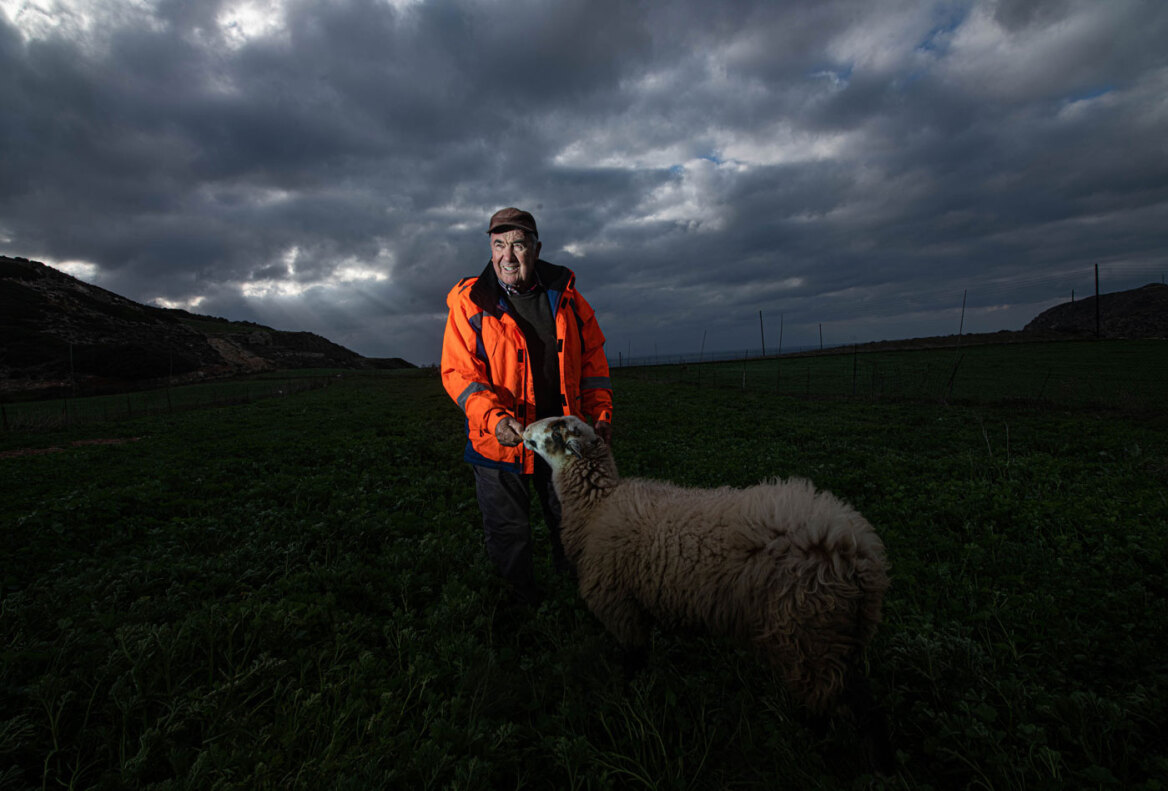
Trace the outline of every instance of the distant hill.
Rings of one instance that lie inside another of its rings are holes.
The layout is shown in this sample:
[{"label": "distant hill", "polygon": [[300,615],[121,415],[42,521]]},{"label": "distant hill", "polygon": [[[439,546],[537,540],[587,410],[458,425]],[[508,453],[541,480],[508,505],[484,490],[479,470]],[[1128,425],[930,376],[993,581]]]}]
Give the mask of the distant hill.
[{"label": "distant hill", "polygon": [[1094,335],[1096,331],[1096,305],[1098,301],[1099,335],[1106,338],[1168,338],[1168,284],[1149,284],[1138,289],[1102,294],[1098,299],[1091,297],[1061,304],[1044,311],[1025,326],[1024,331],[1064,333],[1074,335]]},{"label": "distant hill", "polygon": [[152,380],[193,381],[273,370],[316,368],[374,369],[416,367],[401,358],[369,359],[312,333],[280,331],[251,322],[240,322],[140,304],[32,260],[0,256],[0,396],[47,394],[56,391],[89,393],[121,390],[127,386],[148,384]]},{"label": "distant hill", "polygon": [[[988,333],[972,333],[869,342],[846,347],[860,351],[876,351],[929,349],[977,345],[1069,340],[1095,337],[1095,301],[1093,297],[1061,304],[1044,311],[1018,331],[1004,330]],[[1136,289],[1100,295],[1100,337],[1133,339],[1152,338],[1168,338],[1168,286],[1161,284],[1149,284]],[[841,347],[797,352],[789,356],[810,356],[841,353]]]}]

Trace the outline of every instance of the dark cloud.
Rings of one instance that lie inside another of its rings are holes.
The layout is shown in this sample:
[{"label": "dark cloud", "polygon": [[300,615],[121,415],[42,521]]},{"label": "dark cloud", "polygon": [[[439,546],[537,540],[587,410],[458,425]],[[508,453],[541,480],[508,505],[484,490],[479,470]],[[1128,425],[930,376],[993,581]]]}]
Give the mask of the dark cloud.
[{"label": "dark cloud", "polygon": [[519,204],[537,213],[547,258],[572,267],[600,315],[613,355],[667,353],[756,345],[759,310],[775,323],[782,316],[786,345],[837,342],[954,332],[967,295],[966,331],[1017,328],[1043,307],[1091,288],[1092,266],[1101,263],[1109,286],[1122,289],[1162,278],[1168,238],[1168,104],[1168,12],[1151,0],[1065,0],[936,2],[672,3],[409,0],[240,0],[29,4],[0,0],[0,250],[72,267],[128,297],[323,334],[362,353],[436,362],[448,288],[486,263],[485,221],[501,205]]}]

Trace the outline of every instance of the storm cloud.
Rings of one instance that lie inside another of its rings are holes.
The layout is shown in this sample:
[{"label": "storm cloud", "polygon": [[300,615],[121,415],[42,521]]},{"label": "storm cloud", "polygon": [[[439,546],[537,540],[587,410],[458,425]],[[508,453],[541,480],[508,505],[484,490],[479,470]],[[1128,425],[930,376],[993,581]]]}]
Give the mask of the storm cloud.
[{"label": "storm cloud", "polygon": [[317,333],[364,354],[437,362],[449,287],[487,264],[486,221],[494,209],[515,204],[537,215],[545,258],[573,268],[608,337],[610,357],[694,352],[759,346],[758,312],[766,316],[772,351],[783,321],[785,344],[841,343],[957,332],[964,295],[966,333],[1018,328],[1043,308],[1092,291],[1096,263],[1106,291],[1162,281],[1168,260],[1168,7],[1157,0],[994,2],[671,2],[492,0],[227,0],[190,3],[178,0],[0,1],[0,252],[41,260],[136,300]]}]

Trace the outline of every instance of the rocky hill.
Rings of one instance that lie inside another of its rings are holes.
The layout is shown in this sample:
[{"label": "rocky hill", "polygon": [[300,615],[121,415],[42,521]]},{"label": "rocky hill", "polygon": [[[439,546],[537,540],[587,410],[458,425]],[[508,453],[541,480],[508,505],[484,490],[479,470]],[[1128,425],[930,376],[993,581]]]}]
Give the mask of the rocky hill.
[{"label": "rocky hill", "polygon": [[0,397],[24,396],[65,391],[91,393],[145,385],[155,380],[192,381],[265,371],[311,368],[402,368],[415,366],[401,359],[369,359],[312,333],[280,331],[250,322],[240,322],[140,304],[34,261],[0,256]]},{"label": "rocky hill", "polygon": [[1094,335],[1096,331],[1096,306],[1098,302],[1099,336],[1107,338],[1168,338],[1168,284],[1149,284],[1137,289],[1103,294],[1097,300],[1094,296],[1058,305],[1041,313],[1025,326],[1024,331],[1061,333],[1075,335]]}]

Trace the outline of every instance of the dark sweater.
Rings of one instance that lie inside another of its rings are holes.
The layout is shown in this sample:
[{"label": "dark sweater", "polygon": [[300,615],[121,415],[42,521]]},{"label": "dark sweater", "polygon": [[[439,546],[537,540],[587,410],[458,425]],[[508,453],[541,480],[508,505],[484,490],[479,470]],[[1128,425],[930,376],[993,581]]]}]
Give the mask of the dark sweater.
[{"label": "dark sweater", "polygon": [[557,343],[555,323],[547,291],[541,287],[537,287],[523,294],[508,294],[507,298],[514,311],[514,316],[525,337],[530,355],[536,401],[536,419],[563,415],[561,399]]}]

